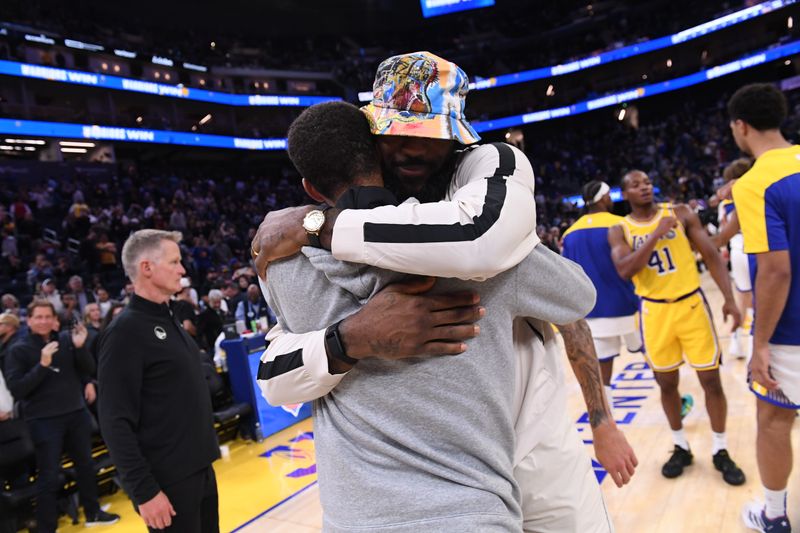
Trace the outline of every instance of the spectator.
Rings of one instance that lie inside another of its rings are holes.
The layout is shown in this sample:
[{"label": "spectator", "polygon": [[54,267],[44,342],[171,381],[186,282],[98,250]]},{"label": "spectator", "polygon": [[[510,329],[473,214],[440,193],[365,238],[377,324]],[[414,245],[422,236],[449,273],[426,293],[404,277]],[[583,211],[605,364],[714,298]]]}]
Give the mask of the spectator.
[{"label": "spectator", "polygon": [[55,313],[58,315],[63,311],[63,306],[60,293],[57,289],[54,280],[51,278],[46,278],[41,284],[39,293],[37,294],[37,298],[48,301],[53,305]]},{"label": "spectator", "polygon": [[[104,317],[103,316],[99,304],[95,303],[89,303],[84,310],[84,322],[88,330],[96,334],[101,331]],[[117,303],[112,303],[112,309],[116,304]],[[108,312],[106,314],[107,317]]]},{"label": "spectator", "polygon": [[96,289],[96,300],[101,312],[101,316],[105,317],[111,307],[113,303],[108,292],[104,287],[101,286]]},{"label": "spectator", "polygon": [[246,298],[240,301],[236,309],[235,315],[236,321],[243,321],[246,327],[252,331],[262,331],[267,329],[260,325],[263,320],[268,326],[276,323],[275,316],[266,303],[263,298],[259,286],[252,284],[247,288]]},{"label": "spectator", "polygon": [[69,329],[73,328],[75,324],[82,322],[83,317],[82,316],[79,309],[77,299],[73,293],[64,293],[61,297],[63,308],[59,314],[60,321],[65,328]]},{"label": "spectator", "polygon": [[27,279],[29,287],[34,287],[38,283],[52,277],[54,273],[52,266],[44,254],[37,254],[33,263],[28,272]]},{"label": "spectator", "polygon": [[208,295],[208,306],[197,316],[197,340],[200,347],[209,353],[213,353],[216,340],[222,331],[226,318],[221,309],[221,304],[223,299],[223,295],[221,291],[217,289],[212,289]]},{"label": "spectator", "polygon": [[11,346],[21,337],[20,332],[20,321],[17,316],[9,312],[0,313],[0,371],[2,371],[5,365],[5,356],[8,352]]},{"label": "spectator", "polygon": [[2,306],[2,313],[8,313],[12,314],[20,318],[25,318],[25,313],[21,312],[20,307],[19,301],[13,294],[7,293],[0,296],[0,303]]},{"label": "spectator", "polygon": [[117,265],[117,258],[116,260],[117,248],[115,243],[109,241],[108,232],[101,232],[95,246],[98,256],[98,260],[101,266],[101,272],[107,273],[115,270]]},{"label": "spectator", "polygon": [[172,312],[178,323],[193,337],[197,337],[196,315],[195,308],[191,299],[191,287],[189,279],[185,277],[181,279],[181,291],[175,295],[175,299],[171,303]]},{"label": "spectator", "polygon": [[7,356],[5,377],[11,394],[22,403],[22,412],[34,443],[38,473],[36,518],[39,532],[50,533],[56,530],[58,515],[56,500],[60,485],[59,480],[62,452],[65,446],[75,463],[80,501],[85,513],[87,526],[116,523],[120,516],[101,511],[98,501],[94,467],[91,454],[91,420],[85,402],[92,403],[96,396],[95,386],[88,381],[93,372],[94,364],[85,346],[88,332],[81,323],[70,331],[55,334],[56,313],[50,301],[34,300],[28,307],[30,333],[12,345]]},{"label": "spectator", "polygon": [[68,282],[68,290],[76,296],[81,311],[84,312],[87,305],[95,301],[94,295],[89,291],[85,289],[82,277],[78,275],[73,275]]}]

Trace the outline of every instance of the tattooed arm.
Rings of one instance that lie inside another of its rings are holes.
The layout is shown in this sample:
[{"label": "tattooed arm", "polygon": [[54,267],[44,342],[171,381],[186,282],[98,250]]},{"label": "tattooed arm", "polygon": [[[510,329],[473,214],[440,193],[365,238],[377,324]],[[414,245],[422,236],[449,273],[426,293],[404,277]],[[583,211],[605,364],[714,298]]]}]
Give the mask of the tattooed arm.
[{"label": "tattooed arm", "polygon": [[638,462],[634,452],[628,443],[624,435],[618,428],[614,419],[604,391],[599,365],[589,327],[586,321],[582,319],[572,324],[557,326],[562,335],[568,358],[577,381],[580,385],[586,406],[593,435],[595,454],[598,460],[612,477],[618,488],[630,481]]}]

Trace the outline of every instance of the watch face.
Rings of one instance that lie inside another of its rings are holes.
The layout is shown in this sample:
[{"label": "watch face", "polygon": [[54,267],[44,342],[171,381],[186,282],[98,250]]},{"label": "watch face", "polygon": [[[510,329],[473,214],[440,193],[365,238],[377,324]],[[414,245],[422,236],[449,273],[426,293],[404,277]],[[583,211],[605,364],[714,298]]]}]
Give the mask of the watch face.
[{"label": "watch face", "polygon": [[319,232],[324,224],[325,220],[325,216],[323,212],[319,210],[313,210],[306,215],[304,219],[303,224],[304,229],[308,232],[315,233]]}]

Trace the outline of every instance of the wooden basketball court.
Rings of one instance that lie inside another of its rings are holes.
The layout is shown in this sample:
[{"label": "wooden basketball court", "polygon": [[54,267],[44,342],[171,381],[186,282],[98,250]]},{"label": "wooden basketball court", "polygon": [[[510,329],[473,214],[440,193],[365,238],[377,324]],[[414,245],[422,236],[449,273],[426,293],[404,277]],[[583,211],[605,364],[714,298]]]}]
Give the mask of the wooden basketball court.
[{"label": "wooden basketball court", "polygon": [[[631,483],[619,490],[596,464],[604,495],[618,533],[733,533],[747,531],[741,523],[740,510],[749,499],[762,498],[755,457],[755,401],[745,384],[745,361],[723,358],[722,377],[728,401],[728,433],[729,453],[745,472],[748,481],[741,487],[726,485],[711,463],[711,433],[701,388],[692,370],[685,367],[681,370],[681,392],[694,395],[695,406],[684,422],[695,460],[680,478],[669,480],[661,477],[660,469],[672,451],[671,435],[660,405],[657,386],[640,355],[623,354],[615,364],[614,415],[638,455],[639,467]],[[310,533],[321,531],[321,512],[317,484],[311,420],[306,420],[260,443],[238,441],[230,445],[230,456],[215,463],[219,485],[221,531],[238,532]],[[143,531],[145,527],[122,492],[102,501],[123,517],[118,524],[98,529],[124,532]],[[708,275],[703,274],[703,285],[717,321],[721,345],[726,351],[730,329],[721,323],[721,295]],[[570,403],[578,431],[587,439],[591,437],[578,386],[567,369],[570,391]],[[789,483],[790,520],[800,525],[800,476],[797,467]],[[71,526],[62,519],[62,532],[83,531],[83,525]],[[592,454],[591,444],[587,444],[587,453]]]}]

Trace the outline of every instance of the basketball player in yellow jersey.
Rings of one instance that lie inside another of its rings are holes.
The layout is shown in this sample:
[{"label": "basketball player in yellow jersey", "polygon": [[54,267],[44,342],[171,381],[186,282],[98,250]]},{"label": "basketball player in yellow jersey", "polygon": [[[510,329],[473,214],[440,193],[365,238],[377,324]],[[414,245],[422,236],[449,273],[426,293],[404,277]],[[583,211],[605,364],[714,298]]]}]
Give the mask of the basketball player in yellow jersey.
[{"label": "basketball player in yellow jersey", "polygon": [[660,388],[662,405],[672,431],[675,445],[672,457],[662,466],[662,474],[668,478],[678,477],[694,460],[682,427],[678,369],[686,359],[696,371],[705,393],[706,405],[713,433],[713,463],[728,484],[741,486],[745,481],[744,474],[728,455],[725,431],[727,404],[719,374],[720,352],[710,310],[700,287],[700,280],[691,244],[698,249],[725,298],[722,314],[733,316],[734,328],[739,327],[741,316],[734,301],[729,277],[722,258],[714,246],[696,214],[683,205],[654,204],[652,183],[643,171],[634,170],[624,176],[622,182],[623,197],[631,204],[632,212],[623,222],[609,231],[608,237],[614,263],[619,275],[633,280],[636,294],[640,297],[640,327],[644,343],[644,351]]}]

